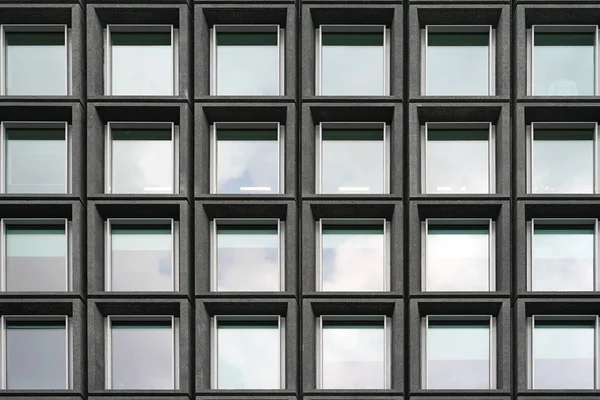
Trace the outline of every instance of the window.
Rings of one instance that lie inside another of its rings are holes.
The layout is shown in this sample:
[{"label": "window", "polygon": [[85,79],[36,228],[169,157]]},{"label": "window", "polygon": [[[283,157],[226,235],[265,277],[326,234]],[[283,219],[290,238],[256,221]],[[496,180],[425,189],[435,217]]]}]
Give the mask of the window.
[{"label": "window", "polygon": [[383,25],[360,25],[355,26],[333,25],[323,25],[316,29],[316,56],[317,64],[316,91],[317,95],[365,96],[370,95],[389,95],[389,30]]},{"label": "window", "polygon": [[316,127],[317,133],[317,167],[316,192],[323,194],[378,194],[389,193],[389,134],[388,127],[382,123],[322,123]]},{"label": "window", "polygon": [[425,193],[442,194],[466,194],[495,193],[495,147],[494,128],[491,123],[426,123],[424,127],[425,135],[423,142],[423,156],[422,175]]},{"label": "window", "polygon": [[217,219],[212,222],[213,233],[212,250],[213,267],[212,282],[213,291],[284,291],[284,258],[283,251],[284,237],[283,222],[275,219],[267,220],[250,219],[242,220]]},{"label": "window", "polygon": [[46,291],[69,291],[71,280],[69,264],[70,258],[68,228],[69,222],[64,219],[19,220],[3,219],[2,224],[4,255],[3,264],[3,290],[13,292]]},{"label": "window", "polygon": [[129,219],[108,219],[107,224],[107,231],[109,236],[107,240],[106,279],[106,289],[110,291],[171,291],[178,290],[177,248],[178,244],[178,223],[170,219],[141,220]]},{"label": "window", "polygon": [[177,54],[178,30],[169,25],[138,25],[134,26],[118,25],[108,25],[106,29],[107,40],[106,57],[106,95],[155,95],[170,96],[178,94],[178,77]]},{"label": "window", "polygon": [[424,47],[422,50],[425,74],[422,83],[422,92],[428,95],[451,96],[486,96],[495,94],[495,51],[494,47],[495,39],[495,29],[488,25],[458,26],[435,26],[427,25],[422,34]]},{"label": "window", "polygon": [[467,316],[463,317],[447,316],[428,316],[424,318],[424,331],[423,348],[424,352],[423,389],[443,389],[447,390],[466,389],[475,389],[484,390],[496,388],[495,324],[495,318],[490,316]]},{"label": "window", "polygon": [[240,390],[259,389],[285,389],[284,375],[285,347],[285,319],[278,316],[247,316],[241,317],[215,316],[212,321],[213,325],[212,374],[212,387],[216,389],[236,389]]},{"label": "window", "polygon": [[3,52],[2,57],[4,61],[2,79],[3,95],[25,96],[34,95],[43,96],[68,95],[70,83],[70,56],[68,48],[68,30],[66,25],[2,25]]},{"label": "window", "polygon": [[597,164],[595,151],[597,140],[597,123],[532,123],[530,128],[531,134],[528,140],[529,150],[529,185],[530,193],[560,194],[577,193],[594,193],[597,189]]},{"label": "window", "polygon": [[2,316],[2,374],[3,389],[14,390],[63,390],[71,388],[72,370],[71,372],[72,343],[69,317],[31,316],[11,316]]},{"label": "window", "polygon": [[250,96],[272,96],[284,94],[284,30],[276,25],[215,25],[211,31],[211,57],[212,61],[211,90],[211,95]]},{"label": "window", "polygon": [[495,291],[494,221],[487,219],[476,219],[456,220],[452,219],[432,220],[427,219],[423,224],[424,228],[423,269],[423,291]]},{"label": "window", "polygon": [[107,316],[107,325],[106,368],[106,389],[178,389],[178,319],[170,316],[165,317],[155,316],[146,317],[132,316]]},{"label": "window", "polygon": [[590,96],[597,93],[596,61],[597,26],[534,25],[528,30],[529,40],[529,57],[530,61],[528,94],[542,96]]},{"label": "window", "polygon": [[322,220],[317,221],[317,247],[318,251],[317,268],[317,290],[324,291],[382,291],[389,290],[390,285],[389,258],[389,223],[384,220]]},{"label": "window", "polygon": [[107,193],[132,194],[172,194],[178,192],[178,131],[173,123],[120,123],[107,123],[107,175],[106,189]]},{"label": "window", "polygon": [[215,123],[212,128],[212,157],[211,192],[222,194],[274,194],[283,193],[284,187],[284,128],[277,123]]},{"label": "window", "polygon": [[2,126],[4,162],[3,166],[3,189],[5,193],[33,193],[37,194],[48,193],[65,194],[69,189],[69,172],[70,168],[69,145],[67,133],[67,123],[23,123],[3,122]]},{"label": "window", "polygon": [[390,389],[390,379],[391,319],[384,316],[319,316],[318,320],[317,335],[317,389]]}]

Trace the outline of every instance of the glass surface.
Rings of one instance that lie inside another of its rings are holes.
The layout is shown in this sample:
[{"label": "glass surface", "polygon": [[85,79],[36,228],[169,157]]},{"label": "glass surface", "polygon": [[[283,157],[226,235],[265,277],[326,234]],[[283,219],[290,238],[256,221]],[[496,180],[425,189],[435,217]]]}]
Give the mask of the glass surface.
[{"label": "glass surface", "polygon": [[270,96],[279,95],[279,71],[280,67],[278,37],[278,32],[245,32],[241,33],[219,32],[216,34],[217,48],[217,73],[216,91],[217,95],[239,95]]},{"label": "glass surface", "polygon": [[172,133],[170,129],[111,129],[112,141],[112,188],[111,193],[168,194],[174,192],[174,148],[172,138]]},{"label": "glass surface", "polygon": [[489,130],[473,129],[466,130],[460,129],[428,129],[427,136],[426,153],[427,163],[425,172],[427,193],[490,193],[489,182],[490,169],[489,150]]},{"label": "glass surface", "polygon": [[534,37],[533,62],[533,95],[560,96],[594,95],[595,89],[595,52],[594,48],[595,32],[564,33],[535,32]]},{"label": "glass surface", "polygon": [[217,389],[280,389],[280,333],[277,321],[219,321],[217,327],[218,331],[217,338],[217,362],[218,374]]},{"label": "glass surface", "polygon": [[6,389],[44,390],[53,389],[67,389],[67,345],[65,323],[61,321],[6,321]]},{"label": "glass surface", "polygon": [[173,264],[173,237],[170,224],[168,225],[117,225],[111,227],[111,290],[116,291],[174,291]]},{"label": "glass surface", "polygon": [[64,225],[8,225],[6,229],[6,291],[67,291],[67,241]]},{"label": "glass surface", "polygon": [[485,96],[489,95],[490,66],[489,62],[490,52],[489,48],[490,36],[488,32],[474,32],[452,33],[447,32],[433,33],[428,33],[427,53],[426,60],[427,64],[426,71],[426,95],[478,95]]},{"label": "glass surface", "polygon": [[268,225],[221,225],[217,227],[217,291],[280,291],[279,238],[276,223]]},{"label": "glass surface", "polygon": [[565,323],[558,321],[536,321],[533,336],[533,389],[594,389],[595,339],[594,321],[574,322]]},{"label": "glass surface", "polygon": [[7,193],[66,193],[67,173],[67,160],[65,134],[65,129],[32,129],[6,128],[6,148],[5,163],[6,185],[5,189]]},{"label": "glass surface", "polygon": [[590,291],[594,289],[594,226],[545,225],[535,224],[532,246],[532,291]]},{"label": "glass surface", "polygon": [[112,321],[112,347],[111,351],[112,363],[112,389],[174,389],[174,343],[173,330],[170,321]]},{"label": "glass surface", "polygon": [[374,225],[323,225],[322,234],[322,291],[384,291],[384,271],[385,255],[384,232],[382,224]]},{"label": "glass surface", "polygon": [[321,38],[322,42],[321,57],[321,95],[352,95],[356,96],[377,95],[384,95],[384,73],[385,69],[384,38],[383,32],[323,32]]},{"label": "glass surface", "polygon": [[574,193],[594,193],[594,130],[557,130],[535,129],[534,134],[532,164],[532,193],[555,193],[559,194]]},{"label": "glass surface", "polygon": [[427,333],[427,389],[490,389],[490,332],[489,321],[429,321]]},{"label": "glass surface", "polygon": [[323,194],[384,194],[384,143],[383,130],[363,130],[322,129],[322,178],[321,185]]},{"label": "glass surface", "polygon": [[489,291],[489,272],[490,260],[489,229],[487,225],[429,225],[426,242],[426,291]]},{"label": "glass surface", "polygon": [[323,324],[322,347],[322,389],[385,389],[385,333],[383,320],[375,321],[340,321],[324,320]]},{"label": "glass surface", "polygon": [[264,194],[276,194],[280,192],[279,185],[279,146],[277,129],[242,129],[238,130],[224,129],[218,129],[216,150],[217,156],[217,193]]},{"label": "glass surface", "polygon": [[111,95],[174,95],[174,64],[173,49],[170,32],[111,32]]},{"label": "glass surface", "polygon": [[5,32],[6,69],[5,74],[7,95],[67,95],[67,57],[64,32]]}]

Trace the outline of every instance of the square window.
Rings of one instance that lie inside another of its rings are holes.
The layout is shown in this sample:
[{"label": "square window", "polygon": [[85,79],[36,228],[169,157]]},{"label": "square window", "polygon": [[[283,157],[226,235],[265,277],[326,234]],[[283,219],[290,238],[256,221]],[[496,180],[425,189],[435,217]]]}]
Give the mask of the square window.
[{"label": "square window", "polygon": [[4,44],[2,49],[4,62],[3,85],[3,94],[7,95],[24,96],[35,95],[42,96],[47,95],[52,96],[69,94],[70,66],[70,55],[68,49],[68,30],[66,25],[2,25],[2,32]]},{"label": "square window", "polygon": [[316,145],[317,163],[316,192],[322,194],[380,194],[389,193],[389,134],[388,127],[382,123],[321,123],[317,128],[317,141]]},{"label": "square window", "polygon": [[213,388],[218,389],[248,390],[279,389],[285,388],[284,378],[285,342],[285,319],[277,316],[242,317],[215,316],[213,320]]},{"label": "square window", "polygon": [[596,54],[597,26],[582,26],[534,25],[528,32],[529,37],[530,61],[529,94],[539,96],[593,96],[596,92]]},{"label": "square window", "polygon": [[107,123],[107,177],[106,188],[107,193],[122,194],[172,194],[178,192],[177,182],[179,178],[178,169],[178,141],[177,129],[173,123]]},{"label": "square window", "polygon": [[212,251],[213,265],[213,273],[212,286],[214,291],[282,291],[284,286],[283,261],[283,251],[284,237],[283,222],[279,220],[236,220],[218,219],[213,221],[213,247]]},{"label": "square window", "polygon": [[178,319],[173,317],[143,317],[121,316],[117,317],[109,316],[107,320],[108,327],[106,364],[107,368],[107,389],[140,389],[144,390],[157,389],[177,389],[178,383]]},{"label": "square window", "polygon": [[176,256],[178,223],[172,220],[117,220],[109,219],[107,223],[109,238],[107,243],[106,276],[106,286],[108,291],[171,291],[178,290],[178,278]]},{"label": "square window", "polygon": [[178,31],[171,25],[138,25],[134,26],[118,25],[108,25],[106,29],[107,39],[106,62],[107,68],[106,91],[107,95],[154,95],[171,96],[177,94],[178,79],[177,56],[176,52]]},{"label": "square window", "polygon": [[319,256],[317,263],[317,291],[382,291],[389,290],[389,223],[383,220],[319,220],[317,224]]},{"label": "square window", "polygon": [[277,123],[214,123],[213,128],[211,189],[212,193],[227,194],[278,194],[283,192],[284,164],[284,128]]},{"label": "square window", "polygon": [[488,219],[482,220],[470,219],[472,220],[427,220],[423,223],[424,227],[423,270],[423,291],[495,291],[494,252],[494,222]]},{"label": "square window", "polygon": [[211,79],[211,95],[248,96],[275,96],[284,94],[284,30],[276,25],[216,25],[211,30],[211,57],[213,61]]},{"label": "square window", "polygon": [[495,56],[494,44],[495,36],[495,29],[488,25],[475,26],[436,26],[428,25],[423,31],[423,48],[425,73],[422,81],[425,95],[454,96],[486,96],[495,94],[495,78],[494,74]]},{"label": "square window", "polygon": [[488,316],[455,317],[451,316],[426,316],[424,320],[424,376],[423,384],[425,389],[443,389],[448,390],[471,389],[485,390],[496,388],[495,367],[495,318]]},{"label": "square window", "polygon": [[423,154],[424,162],[422,167],[425,192],[436,194],[486,194],[495,192],[495,152],[493,126],[489,123],[480,124],[476,123],[450,124],[442,123],[425,123],[424,150]]},{"label": "square window", "polygon": [[369,25],[346,26],[342,25],[323,25],[318,28],[316,34],[317,64],[316,95],[363,96],[389,95],[389,31],[385,26]]}]

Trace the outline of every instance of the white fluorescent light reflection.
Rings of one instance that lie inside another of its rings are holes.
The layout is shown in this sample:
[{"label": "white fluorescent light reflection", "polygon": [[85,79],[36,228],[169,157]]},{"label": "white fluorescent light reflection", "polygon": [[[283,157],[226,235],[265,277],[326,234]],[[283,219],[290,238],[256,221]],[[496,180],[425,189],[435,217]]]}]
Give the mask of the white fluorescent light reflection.
[{"label": "white fluorescent light reflection", "polygon": [[240,191],[270,191],[272,190],[271,187],[240,187]]},{"label": "white fluorescent light reflection", "polygon": [[338,190],[341,191],[369,191],[369,187],[338,187]]}]

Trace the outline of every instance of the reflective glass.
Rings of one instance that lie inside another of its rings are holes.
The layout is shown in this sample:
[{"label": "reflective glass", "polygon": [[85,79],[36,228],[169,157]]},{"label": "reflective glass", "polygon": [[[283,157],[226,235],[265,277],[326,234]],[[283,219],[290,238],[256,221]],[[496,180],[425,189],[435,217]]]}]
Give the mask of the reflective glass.
[{"label": "reflective glass", "polygon": [[217,76],[216,91],[217,95],[257,95],[270,96],[279,95],[279,73],[280,64],[279,57],[278,34],[274,32],[245,32],[241,33],[225,32],[217,32],[216,36],[217,46],[216,54],[217,60]]},{"label": "reflective glass", "polygon": [[532,193],[555,193],[559,194],[574,193],[594,193],[594,131],[580,129],[560,130],[535,129],[534,134],[532,162]]},{"label": "reflective glass", "polygon": [[5,74],[7,95],[67,95],[67,57],[64,31],[58,32],[5,32],[6,69]]},{"label": "reflective glass", "polygon": [[218,321],[217,348],[217,366],[218,370],[217,389],[280,389],[280,333],[276,319],[263,321]]},{"label": "reflective glass", "polygon": [[490,68],[489,63],[490,51],[489,47],[490,37],[489,32],[469,32],[457,33],[443,32],[437,33],[428,32],[428,38],[426,63],[427,61],[426,90],[426,95],[480,95],[485,96],[489,95]]},{"label": "reflective glass", "polygon": [[277,129],[242,129],[238,130],[226,129],[217,129],[216,157],[217,169],[217,193],[268,194],[275,194],[280,192],[279,185],[279,175],[280,171],[279,160],[279,146]]},{"label": "reflective glass", "polygon": [[463,225],[429,225],[426,242],[426,291],[489,291],[490,252],[489,235],[489,229],[487,225]]},{"label": "reflective glass", "polygon": [[553,321],[536,321],[533,336],[533,389],[594,389],[595,371],[595,336],[594,321],[571,322]]},{"label": "reflective glass", "polygon": [[68,355],[65,325],[64,321],[6,321],[6,389],[35,390],[68,389],[67,382]]},{"label": "reflective glass", "polygon": [[595,95],[595,52],[594,48],[595,32],[563,33],[535,32],[534,37],[533,62],[533,95],[560,96]]},{"label": "reflective glass", "polygon": [[379,194],[384,193],[384,165],[385,151],[383,130],[361,130],[322,129],[322,178],[321,185],[323,194]]},{"label": "reflective glass", "polygon": [[279,259],[280,255],[278,229],[276,224],[267,224],[263,225],[218,225],[217,230],[217,291],[280,291],[280,270]]},{"label": "reflective glass", "polygon": [[383,31],[379,32],[323,32],[321,38],[322,42],[321,57],[321,95],[352,95],[356,96],[377,95],[384,95],[384,73],[385,69],[384,36]]},{"label": "reflective glass", "polygon": [[322,227],[322,291],[384,291],[384,272],[385,254],[384,233],[383,224],[367,225],[337,225],[329,224]]}]

